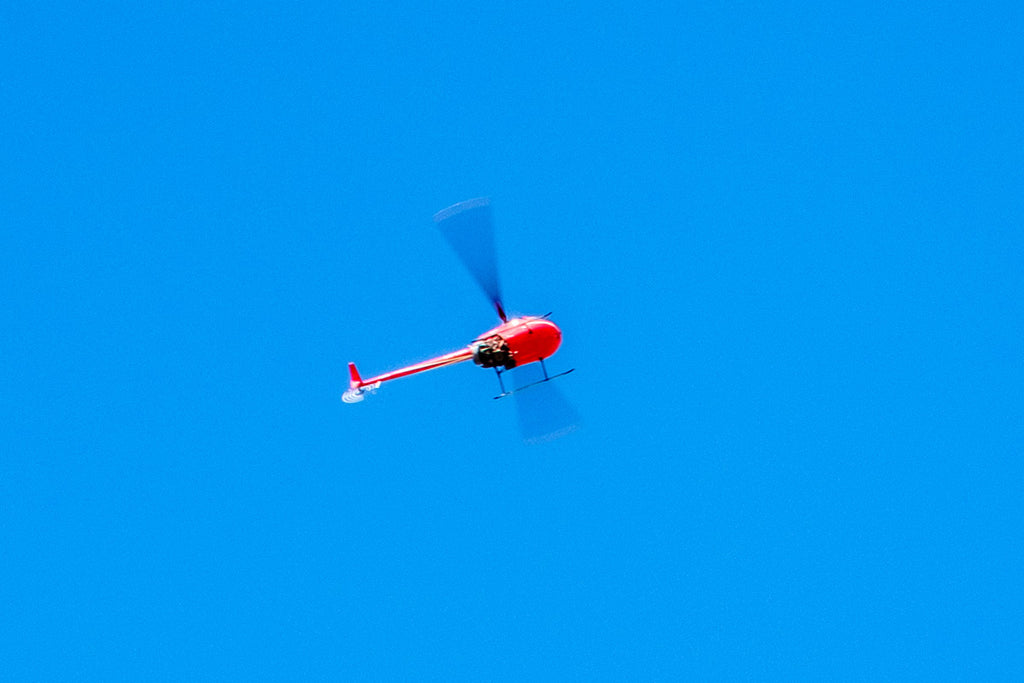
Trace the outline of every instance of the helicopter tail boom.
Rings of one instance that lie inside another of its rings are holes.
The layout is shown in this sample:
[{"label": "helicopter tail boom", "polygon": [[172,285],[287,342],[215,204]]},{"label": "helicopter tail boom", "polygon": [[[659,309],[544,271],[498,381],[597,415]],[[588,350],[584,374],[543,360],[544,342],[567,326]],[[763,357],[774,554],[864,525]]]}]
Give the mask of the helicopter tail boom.
[{"label": "helicopter tail boom", "polygon": [[366,391],[375,391],[383,382],[472,359],[473,355],[473,349],[468,347],[463,349],[408,366],[364,380],[361,377],[354,363],[349,363],[350,384],[349,388],[342,396],[343,401],[350,403],[360,402],[363,398]]}]

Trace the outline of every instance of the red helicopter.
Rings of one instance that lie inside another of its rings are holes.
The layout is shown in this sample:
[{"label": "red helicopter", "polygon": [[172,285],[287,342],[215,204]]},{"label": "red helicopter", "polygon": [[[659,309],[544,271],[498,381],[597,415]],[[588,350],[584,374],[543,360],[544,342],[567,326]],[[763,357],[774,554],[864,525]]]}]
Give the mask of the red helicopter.
[{"label": "red helicopter", "polygon": [[[363,380],[354,363],[349,363],[350,385],[341,398],[348,404],[362,401],[366,393],[375,391],[383,382],[469,360],[482,367],[495,369],[501,392],[496,398],[502,398],[527,388],[568,374],[572,369],[549,377],[544,363],[560,346],[562,334],[558,326],[545,315],[508,318],[502,303],[496,267],[490,201],[486,198],[477,198],[458,203],[435,214],[434,221],[481,287],[493,306],[502,323],[481,335],[465,348]],[[537,362],[540,366],[544,378],[507,392],[501,377],[503,372]]]}]

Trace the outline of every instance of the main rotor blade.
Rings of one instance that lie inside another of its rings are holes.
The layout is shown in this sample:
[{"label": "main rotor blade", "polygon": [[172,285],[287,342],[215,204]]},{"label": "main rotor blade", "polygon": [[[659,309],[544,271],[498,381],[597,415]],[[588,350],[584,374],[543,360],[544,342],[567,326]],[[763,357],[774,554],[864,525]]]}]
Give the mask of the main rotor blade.
[{"label": "main rotor blade", "polygon": [[558,387],[555,381],[536,381],[544,379],[536,363],[512,370],[516,387],[526,387],[512,394],[516,403],[521,434],[527,444],[537,444],[557,439],[568,434],[578,428],[580,423],[580,416]]},{"label": "main rotor blade", "polygon": [[435,214],[434,219],[439,229],[491,302],[502,321],[507,320],[501,299],[501,294],[496,262],[494,232],[489,198],[477,198],[458,203]]}]

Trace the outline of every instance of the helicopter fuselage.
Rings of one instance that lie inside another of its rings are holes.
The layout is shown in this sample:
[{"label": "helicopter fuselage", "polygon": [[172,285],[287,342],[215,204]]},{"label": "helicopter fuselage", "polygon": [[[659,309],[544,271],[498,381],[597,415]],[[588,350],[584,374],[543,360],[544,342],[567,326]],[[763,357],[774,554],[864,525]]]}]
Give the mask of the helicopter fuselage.
[{"label": "helicopter fuselage", "polygon": [[471,345],[474,363],[486,368],[497,367],[509,369],[545,359],[554,354],[561,342],[561,331],[556,324],[546,318],[534,317],[521,317],[511,319],[485,333]]},{"label": "helicopter fuselage", "polygon": [[383,382],[470,360],[485,368],[495,368],[500,372],[549,358],[560,346],[562,334],[558,326],[545,317],[526,316],[511,319],[486,332],[463,349],[363,380],[353,363],[349,363],[350,387],[343,397],[346,402],[355,402],[361,400],[365,389],[374,390]]}]

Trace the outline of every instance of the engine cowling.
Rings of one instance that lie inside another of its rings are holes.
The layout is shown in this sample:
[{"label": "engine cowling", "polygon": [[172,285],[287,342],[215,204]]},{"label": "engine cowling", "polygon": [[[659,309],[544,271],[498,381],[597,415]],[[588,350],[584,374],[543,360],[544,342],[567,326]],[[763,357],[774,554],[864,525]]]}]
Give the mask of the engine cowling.
[{"label": "engine cowling", "polygon": [[506,369],[511,369],[515,367],[516,363],[507,343],[499,336],[494,336],[477,343],[473,349],[473,362],[485,368],[502,367]]}]

